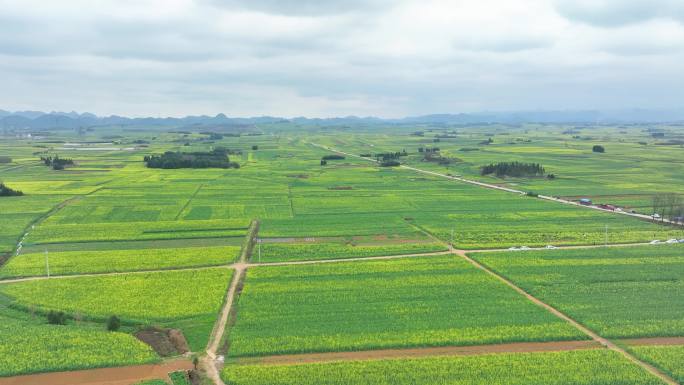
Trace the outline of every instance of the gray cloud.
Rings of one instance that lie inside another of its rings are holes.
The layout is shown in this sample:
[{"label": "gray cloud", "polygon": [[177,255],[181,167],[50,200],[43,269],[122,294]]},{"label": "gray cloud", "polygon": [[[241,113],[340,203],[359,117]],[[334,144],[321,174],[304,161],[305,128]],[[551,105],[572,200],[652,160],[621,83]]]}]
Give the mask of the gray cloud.
[{"label": "gray cloud", "polygon": [[[102,114],[172,115],[225,113],[238,116],[270,114],[288,116],[370,115],[393,116],[440,112],[507,109],[547,109],[625,107],[671,107],[684,97],[684,82],[679,65],[684,59],[684,25],[655,13],[647,17],[634,2],[602,2],[605,21],[595,24],[568,14],[588,6],[563,4],[555,0],[393,0],[391,7],[382,0],[341,2],[224,1],[210,4],[208,0],[130,0],[101,0],[95,7],[90,0],[66,0],[57,4],[34,0],[0,0],[0,77],[3,81],[0,109],[87,110]],[[620,26],[616,28],[597,28],[593,25]]]}]

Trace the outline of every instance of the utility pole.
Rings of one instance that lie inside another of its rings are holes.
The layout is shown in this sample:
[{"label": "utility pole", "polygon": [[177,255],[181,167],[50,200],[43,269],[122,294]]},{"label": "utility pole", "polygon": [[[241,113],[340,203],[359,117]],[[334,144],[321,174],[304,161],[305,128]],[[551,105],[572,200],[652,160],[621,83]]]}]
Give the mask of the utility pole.
[{"label": "utility pole", "polygon": [[47,275],[48,279],[50,277],[49,262],[48,252],[46,248],[45,250],[45,254],[46,270]]},{"label": "utility pole", "polygon": [[607,248],[608,244],[608,225],[605,225],[605,245]]},{"label": "utility pole", "polygon": [[257,240],[258,246],[258,262],[261,263],[261,246],[260,248],[261,243],[261,239],[258,238]]},{"label": "utility pole", "polygon": [[454,228],[452,228],[451,231],[451,244],[453,248],[454,242]]}]

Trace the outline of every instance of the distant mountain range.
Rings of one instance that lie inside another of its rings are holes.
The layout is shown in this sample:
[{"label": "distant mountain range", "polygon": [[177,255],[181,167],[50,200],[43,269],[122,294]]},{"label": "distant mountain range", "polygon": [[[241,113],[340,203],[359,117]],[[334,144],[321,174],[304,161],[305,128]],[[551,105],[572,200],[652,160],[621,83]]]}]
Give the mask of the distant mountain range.
[{"label": "distant mountain range", "polygon": [[132,118],[113,115],[102,117],[91,113],[63,112],[20,111],[13,112],[0,110],[0,128],[15,130],[73,129],[110,126],[151,126],[170,127],[182,129],[199,128],[209,129],[213,127],[240,127],[287,122],[303,126],[350,126],[383,124],[390,125],[453,125],[486,124],[556,123],[563,124],[617,124],[640,123],[684,123],[684,110],[659,110],[631,109],[632,110],[596,111],[535,111],[489,112],[453,114],[439,114],[408,117],[397,119],[386,119],[374,117],[359,117],[353,116],[329,118],[313,118],[299,117],[291,119],[267,116],[246,118],[232,118],[222,114],[214,116],[189,116],[181,118],[161,117]]}]

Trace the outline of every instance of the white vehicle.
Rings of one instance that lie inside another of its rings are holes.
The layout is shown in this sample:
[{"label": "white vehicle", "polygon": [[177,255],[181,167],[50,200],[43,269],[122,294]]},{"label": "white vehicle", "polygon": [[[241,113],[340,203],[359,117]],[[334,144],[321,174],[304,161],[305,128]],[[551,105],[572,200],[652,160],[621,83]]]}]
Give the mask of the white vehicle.
[{"label": "white vehicle", "polygon": [[684,239],[681,239],[677,242],[681,243],[684,243]]},{"label": "white vehicle", "polygon": [[518,251],[519,249],[515,247],[511,247],[507,250],[512,251]]},{"label": "white vehicle", "polygon": [[650,242],[648,243],[652,245],[659,244],[662,242],[658,240],[653,240]]},{"label": "white vehicle", "polygon": [[655,213],[650,216],[654,219],[659,219],[662,217],[659,214]]},{"label": "white vehicle", "polygon": [[525,246],[521,246],[520,249],[521,250],[530,250],[530,247]]},{"label": "white vehicle", "polygon": [[544,249],[556,249],[558,248],[552,245],[548,245],[544,247],[546,248]]},{"label": "white vehicle", "polygon": [[671,244],[677,243],[680,242],[676,239],[670,239],[668,240],[664,243]]}]

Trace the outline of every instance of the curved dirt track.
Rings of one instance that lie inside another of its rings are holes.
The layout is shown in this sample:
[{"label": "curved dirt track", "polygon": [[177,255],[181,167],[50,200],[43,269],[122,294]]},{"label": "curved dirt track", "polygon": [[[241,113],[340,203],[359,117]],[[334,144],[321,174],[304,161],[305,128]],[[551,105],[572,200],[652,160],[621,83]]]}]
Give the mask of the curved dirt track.
[{"label": "curved dirt track", "polygon": [[145,380],[156,379],[164,379],[170,382],[168,376],[168,372],[193,369],[193,365],[189,360],[181,359],[153,365],[144,365],[72,371],[47,373],[19,376],[4,378],[0,378],[0,385],[131,385]]}]

